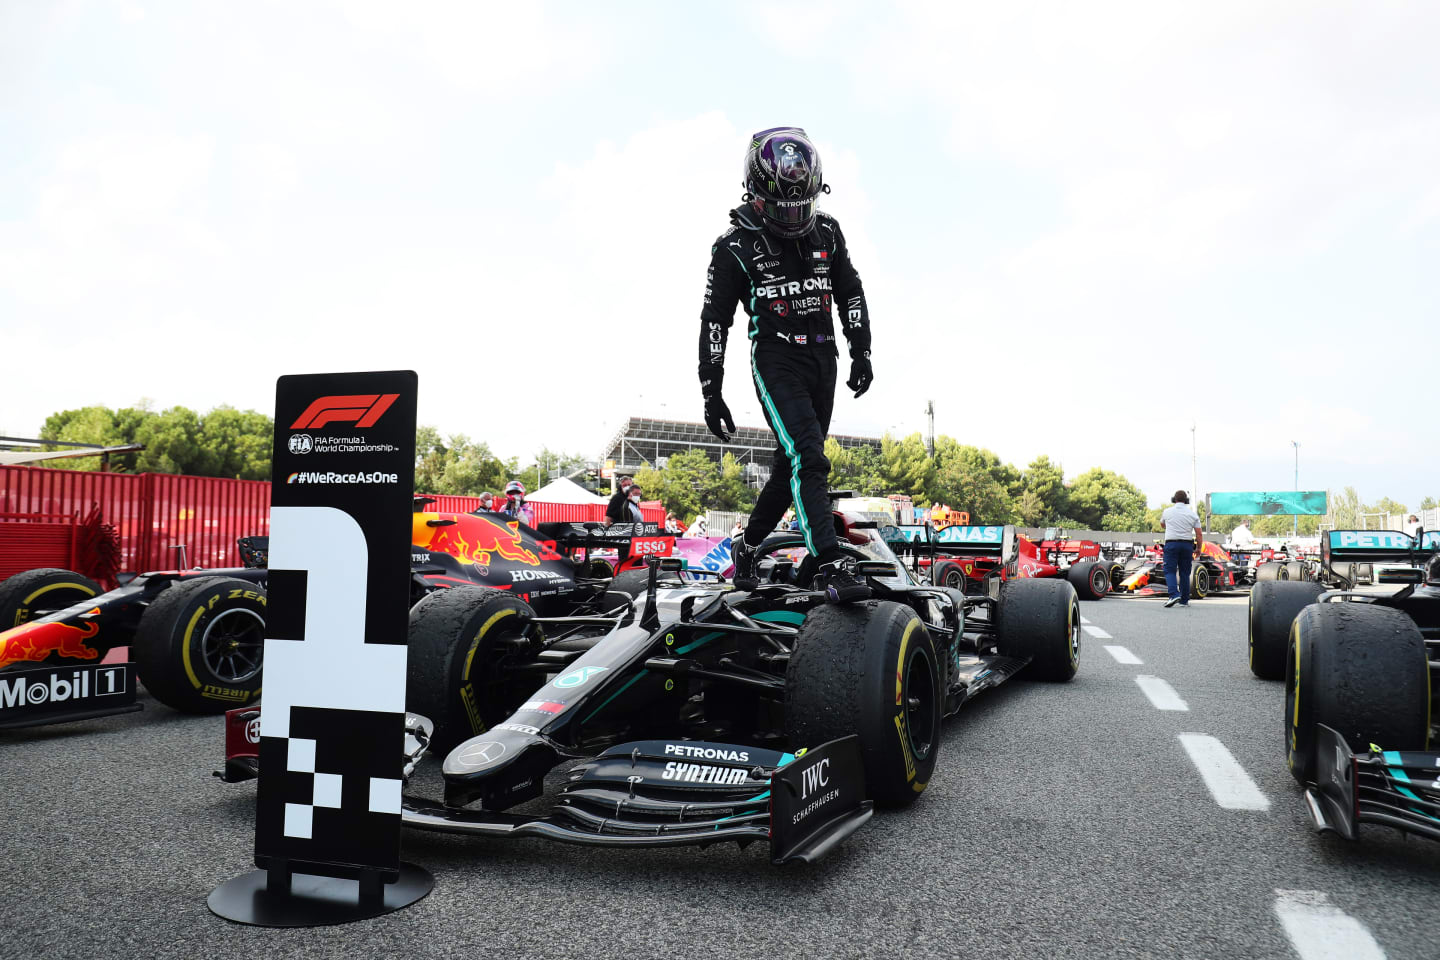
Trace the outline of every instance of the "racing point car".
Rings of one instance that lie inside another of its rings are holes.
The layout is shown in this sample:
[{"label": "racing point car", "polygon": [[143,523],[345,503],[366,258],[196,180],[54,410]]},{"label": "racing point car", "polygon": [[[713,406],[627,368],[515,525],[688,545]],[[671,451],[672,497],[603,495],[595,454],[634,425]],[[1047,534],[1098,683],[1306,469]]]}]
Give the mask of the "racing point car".
[{"label": "racing point car", "polygon": [[1260,582],[1250,596],[1249,644],[1251,671],[1263,679],[1285,679],[1286,760],[1292,774],[1305,790],[1306,803],[1316,828],[1354,840],[1360,823],[1382,824],[1440,839],[1440,760],[1429,748],[1437,736],[1434,696],[1440,690],[1435,673],[1440,667],[1440,534],[1352,531],[1331,531],[1322,538],[1322,564],[1336,580],[1336,571],[1361,563],[1403,565],[1410,571],[1404,587],[1391,595],[1327,589],[1316,581]]},{"label": "racing point car", "polygon": [[[62,569],[37,569],[18,574],[0,584],[0,729],[91,718],[142,709],[135,699],[135,674],[161,703],[187,713],[215,713],[252,703],[260,696],[265,628],[268,537],[249,537],[237,541],[245,567],[150,572],[106,593],[88,577]],[[546,615],[587,609],[604,593],[608,567],[589,565],[586,558],[600,549],[624,550],[634,557],[670,555],[676,538],[661,535],[657,524],[542,524],[538,530],[494,513],[422,513],[413,513],[411,602],[456,585],[480,585],[510,592]],[[128,646],[133,662],[101,663],[110,650]],[[621,572],[632,584],[644,571]]]},{"label": "racing point car", "polygon": [[1111,563],[1100,559],[1099,545],[1090,541],[1074,541],[1061,538],[1049,539],[1038,543],[1018,534],[1013,526],[952,525],[937,529],[929,525],[899,525],[882,527],[884,538],[896,551],[912,558],[911,571],[935,584],[960,590],[968,595],[989,595],[991,582],[1035,578],[1054,578],[1068,581],[1081,599],[1098,600],[1111,591]]},{"label": "racing point car", "polygon": [[[615,607],[606,613],[546,617],[510,593],[465,586],[428,596],[411,610],[406,698],[411,732],[405,765],[411,772],[425,749],[444,752],[442,802],[407,796],[402,819],[411,827],[496,838],[539,837],[581,844],[643,846],[770,840],[773,861],[817,859],[869,818],[872,804],[901,807],[925,790],[939,757],[942,720],[978,694],[1022,672],[1041,680],[1067,681],[1076,673],[1080,646],[1079,602],[1070,584],[1051,580],[996,581],[992,594],[981,598],[914,581],[881,539],[873,521],[840,515],[836,532],[876,595],[864,603],[838,606],[810,587],[817,565],[797,533],[774,533],[756,552],[761,581],[754,591],[738,591],[720,578],[689,578],[677,557],[648,559],[644,587],[632,593],[610,584]],[[243,779],[259,749],[245,737],[259,711],[237,709],[228,720],[226,780]],[[543,815],[512,815],[509,808],[544,795],[547,774],[575,759]]]},{"label": "racing point car", "polygon": [[[1211,594],[1236,588],[1241,582],[1227,552],[1219,545],[1205,540],[1199,555],[1192,560],[1190,595],[1192,599],[1203,599]],[[1114,576],[1115,592],[1141,596],[1165,596],[1168,591],[1165,578],[1163,550],[1158,543],[1144,553],[1126,562]]]}]

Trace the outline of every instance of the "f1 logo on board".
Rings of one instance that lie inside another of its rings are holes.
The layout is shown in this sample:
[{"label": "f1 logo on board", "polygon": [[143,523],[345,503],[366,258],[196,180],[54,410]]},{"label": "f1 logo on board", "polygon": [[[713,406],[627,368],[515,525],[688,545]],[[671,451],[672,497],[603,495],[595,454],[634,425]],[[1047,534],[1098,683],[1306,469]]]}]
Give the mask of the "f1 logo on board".
[{"label": "f1 logo on board", "polygon": [[318,429],[332,422],[354,423],[357,428],[366,428],[374,425],[399,396],[398,394],[347,395],[323,397],[312,402],[291,426],[292,430]]}]

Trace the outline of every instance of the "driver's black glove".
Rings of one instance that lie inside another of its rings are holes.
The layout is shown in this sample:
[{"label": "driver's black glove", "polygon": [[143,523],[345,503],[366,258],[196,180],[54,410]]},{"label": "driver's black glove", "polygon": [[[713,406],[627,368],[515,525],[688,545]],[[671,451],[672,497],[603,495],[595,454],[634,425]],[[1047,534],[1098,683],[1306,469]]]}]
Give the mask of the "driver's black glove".
[{"label": "driver's black glove", "polygon": [[718,391],[706,395],[704,401],[704,418],[707,428],[718,438],[724,442],[729,442],[735,428],[732,416],[727,405]]},{"label": "driver's black glove", "polygon": [[857,399],[866,392],[873,381],[873,372],[868,350],[852,359],[850,376],[846,383],[847,387],[855,391],[854,395]]}]

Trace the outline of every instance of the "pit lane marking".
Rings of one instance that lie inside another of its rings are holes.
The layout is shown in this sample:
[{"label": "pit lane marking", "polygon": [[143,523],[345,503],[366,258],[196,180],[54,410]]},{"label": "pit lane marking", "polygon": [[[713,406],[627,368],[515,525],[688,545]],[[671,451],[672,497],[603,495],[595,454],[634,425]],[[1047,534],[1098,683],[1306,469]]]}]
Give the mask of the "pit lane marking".
[{"label": "pit lane marking", "polygon": [[1386,955],[1365,926],[1330,903],[1326,893],[1312,890],[1289,890],[1277,888],[1273,909],[1295,950],[1303,960],[1385,960]]},{"label": "pit lane marking", "polygon": [[1095,639],[1103,640],[1108,639],[1114,639],[1111,635],[1103,629],[1097,626],[1087,625],[1082,625],[1082,628],[1086,634]]},{"label": "pit lane marking", "polygon": [[1104,648],[1112,657],[1117,663],[1127,665],[1142,665],[1144,662],[1125,647],[1120,645],[1105,645]]},{"label": "pit lane marking", "polygon": [[1146,675],[1137,675],[1134,680],[1156,709],[1167,711],[1189,711],[1188,705],[1165,680],[1154,676]]},{"label": "pit lane marking", "polygon": [[1223,744],[1215,737],[1197,733],[1180,733],[1178,738],[1218,805],[1225,809],[1265,811],[1269,809],[1270,802]]}]

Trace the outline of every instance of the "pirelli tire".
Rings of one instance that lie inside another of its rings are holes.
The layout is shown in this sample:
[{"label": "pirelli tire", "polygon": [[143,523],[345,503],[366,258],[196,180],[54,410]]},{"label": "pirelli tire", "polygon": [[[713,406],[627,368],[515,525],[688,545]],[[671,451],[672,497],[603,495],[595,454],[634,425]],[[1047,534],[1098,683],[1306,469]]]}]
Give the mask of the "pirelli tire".
[{"label": "pirelli tire", "polygon": [[1316,725],[1324,724],[1338,731],[1355,753],[1367,753],[1372,743],[1386,750],[1427,750],[1430,725],[1429,669],[1424,639],[1416,623],[1402,611],[1372,604],[1340,602],[1308,605],[1293,622],[1287,655],[1285,717],[1288,768],[1301,784],[1314,782]]},{"label": "pirelli tire", "polygon": [[1073,678],[1078,669],[1081,621],[1076,591],[1068,582],[1052,579],[1020,579],[1003,582],[994,611],[998,649],[1001,655],[1031,660],[1020,676],[1054,682],[1066,682]]},{"label": "pirelli tire", "polygon": [[1106,561],[1107,572],[1110,579],[1111,591],[1119,590],[1124,579],[1125,569],[1125,564],[1114,561]]},{"label": "pirelli tire", "polygon": [[506,682],[505,659],[521,655],[515,642],[524,634],[535,611],[526,603],[506,591],[467,585],[433,592],[414,605],[409,614],[406,709],[429,718],[434,724],[431,750],[442,756],[461,742],[507,719],[535,688],[534,679],[518,685]]},{"label": "pirelli tire", "polygon": [[1289,561],[1285,563],[1285,579],[1293,581],[1305,581],[1310,579],[1307,567],[1302,561]]},{"label": "pirelli tire", "polygon": [[912,803],[927,787],[939,754],[943,700],[940,655],[930,634],[911,607],[891,601],[871,600],[861,604],[823,605],[811,611],[800,628],[785,675],[785,732],[792,749],[811,747],[852,734],[860,738],[868,796],[881,806],[898,807]]},{"label": "pirelli tire", "polygon": [[140,618],[130,650],[140,679],[155,699],[183,713],[214,714],[251,704],[260,698],[267,598],[265,588],[250,581],[220,576],[195,576],[178,579],[160,593]]},{"label": "pirelli tire", "polygon": [[1214,586],[1214,582],[1210,570],[1206,564],[1197,561],[1193,567],[1191,576],[1190,593],[1191,599],[1203,599],[1209,596]]},{"label": "pirelli tire", "polygon": [[0,632],[23,624],[35,618],[37,610],[58,610],[99,595],[102,591],[96,582],[76,572],[58,568],[39,568],[16,574],[0,582]]},{"label": "pirelli tire", "polygon": [[1257,583],[1286,579],[1284,570],[1285,564],[1273,561],[1268,561],[1258,565],[1255,572],[1255,579]]},{"label": "pirelli tire", "polygon": [[951,560],[936,562],[932,579],[934,585],[964,590],[967,578],[961,563]]},{"label": "pirelli tire", "polygon": [[1283,680],[1285,676],[1287,651],[1292,623],[1301,610],[1315,602],[1324,589],[1320,584],[1310,582],[1268,581],[1254,585],[1248,600],[1248,648],[1250,669],[1255,676],[1265,680]]},{"label": "pirelli tire", "polygon": [[1110,573],[1104,564],[1092,561],[1083,561],[1070,567],[1066,574],[1066,578],[1073,587],[1081,600],[1100,600],[1110,591],[1111,582]]}]

